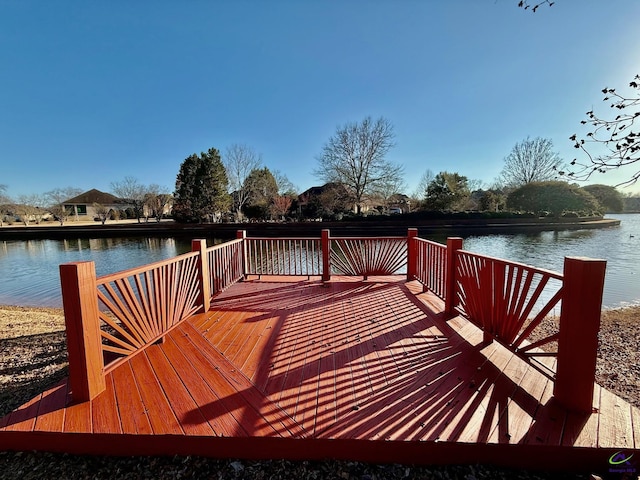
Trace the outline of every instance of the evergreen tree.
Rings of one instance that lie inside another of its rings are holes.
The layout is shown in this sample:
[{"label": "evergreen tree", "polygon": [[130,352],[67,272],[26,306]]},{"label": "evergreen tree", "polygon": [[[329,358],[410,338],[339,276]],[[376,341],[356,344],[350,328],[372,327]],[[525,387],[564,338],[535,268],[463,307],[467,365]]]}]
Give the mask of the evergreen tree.
[{"label": "evergreen tree", "polygon": [[244,182],[244,187],[248,193],[248,200],[244,208],[245,214],[251,218],[256,218],[265,219],[269,218],[272,204],[274,199],[278,194],[278,186],[275,177],[267,167],[252,170]]},{"label": "evergreen tree", "polygon": [[207,152],[203,152],[199,155],[193,154],[184,160],[177,175],[173,211],[174,219],[179,222],[196,222],[211,221],[217,219],[223,212],[227,211],[230,205],[230,198],[228,192],[228,178],[218,150],[211,147]]},{"label": "evergreen tree", "polygon": [[466,176],[463,176],[456,172],[451,173],[446,171],[438,173],[429,184],[427,188],[424,204],[426,209],[431,210],[459,210],[469,197],[470,193],[468,186],[468,180]]}]

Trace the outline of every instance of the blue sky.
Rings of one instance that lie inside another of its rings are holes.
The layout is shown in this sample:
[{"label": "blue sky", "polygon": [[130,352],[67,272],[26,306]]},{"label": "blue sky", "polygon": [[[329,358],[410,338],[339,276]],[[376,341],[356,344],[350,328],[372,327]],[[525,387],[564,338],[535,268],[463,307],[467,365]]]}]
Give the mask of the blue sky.
[{"label": "blue sky", "polygon": [[[387,157],[405,166],[407,193],[412,192],[425,169],[456,171],[472,179],[492,183],[513,145],[531,135],[552,138],[556,150],[568,161],[576,155],[568,136],[582,131],[579,122],[592,106],[608,115],[600,90],[606,85],[622,90],[640,70],[640,2],[633,0],[589,0],[556,0],[554,7],[543,7],[535,14],[517,8],[517,0],[409,0],[132,1],[0,1],[0,184],[7,184],[9,196],[41,193],[63,186],[110,191],[110,184],[131,175],[144,184],[158,183],[173,190],[180,163],[190,154],[243,142],[262,154],[265,167],[285,173],[300,191],[322,182],[312,174],[323,145],[340,124],[383,115],[394,124],[397,144]],[[592,183],[614,184],[624,179],[624,171],[593,178]],[[639,185],[621,191],[640,191]]]}]

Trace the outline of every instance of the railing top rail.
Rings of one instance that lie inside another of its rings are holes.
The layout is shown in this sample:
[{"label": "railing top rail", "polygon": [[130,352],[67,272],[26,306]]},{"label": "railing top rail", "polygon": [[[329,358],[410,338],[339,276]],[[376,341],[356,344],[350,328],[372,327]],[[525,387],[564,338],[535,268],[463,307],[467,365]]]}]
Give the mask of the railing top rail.
[{"label": "railing top rail", "polygon": [[330,239],[333,240],[402,240],[406,241],[408,236],[368,236],[370,237],[362,236],[331,236]]},{"label": "railing top rail", "polygon": [[282,237],[246,237],[246,240],[256,240],[261,241],[268,240],[273,241],[277,240],[296,241],[321,241],[321,236],[315,237]]},{"label": "railing top rail", "polygon": [[199,255],[199,252],[188,252],[178,256],[133,268],[109,274],[99,277],[97,277],[96,282],[98,286],[117,280],[142,273],[161,267],[179,262]]},{"label": "railing top rail", "polygon": [[562,280],[564,278],[563,274],[555,271],[537,267],[522,263],[503,259],[482,254],[472,252],[464,250],[458,250],[458,253],[464,254],[473,257],[478,258],[482,258],[490,260],[494,262],[506,265],[518,266],[529,270],[535,272],[547,275],[551,278]]},{"label": "railing top rail", "polygon": [[415,239],[421,242],[434,245],[440,247],[446,248],[446,245],[442,243],[426,239],[419,237],[414,237]]},{"label": "railing top rail", "polygon": [[241,239],[235,239],[231,240],[215,245],[206,248],[206,251],[209,252],[236,244],[241,243],[245,239],[239,238]]}]

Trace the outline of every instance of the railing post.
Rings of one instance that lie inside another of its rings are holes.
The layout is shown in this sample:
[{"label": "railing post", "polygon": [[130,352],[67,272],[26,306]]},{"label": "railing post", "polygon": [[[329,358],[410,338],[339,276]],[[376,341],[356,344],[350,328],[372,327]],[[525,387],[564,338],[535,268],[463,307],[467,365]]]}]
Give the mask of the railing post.
[{"label": "railing post", "polygon": [[327,229],[323,229],[321,232],[321,240],[322,262],[323,267],[322,270],[322,281],[327,282],[331,279],[330,262],[330,231]]},{"label": "railing post", "polygon": [[69,384],[72,396],[74,402],[90,401],[104,391],[106,386],[103,368],[103,355],[98,311],[97,288],[95,268],[94,262],[74,262],[60,265],[61,288],[65,320],[69,368]]},{"label": "railing post", "polygon": [[246,279],[247,270],[247,255],[246,230],[238,230],[236,234],[236,239],[243,239],[242,246],[242,273],[243,279]]},{"label": "railing post", "polygon": [[207,244],[205,239],[194,239],[192,242],[192,252],[199,252],[198,259],[198,280],[200,284],[200,295],[198,301],[203,308],[202,312],[206,312],[210,309],[210,305],[212,293],[210,286],[210,274],[207,253]]},{"label": "railing post", "polygon": [[449,317],[453,317],[455,313],[456,297],[456,269],[457,251],[463,248],[463,239],[459,237],[447,237],[446,264],[445,303],[445,314]]},{"label": "railing post", "polygon": [[417,228],[409,228],[407,236],[407,281],[415,280],[417,268],[416,261],[417,263],[416,248],[416,243],[415,239],[418,234]]},{"label": "railing post", "polygon": [[587,413],[592,412],[592,408],[600,321],[606,265],[606,260],[571,257],[566,257],[564,263],[563,297],[560,316],[556,380],[554,386],[554,396],[562,404],[572,410]]}]

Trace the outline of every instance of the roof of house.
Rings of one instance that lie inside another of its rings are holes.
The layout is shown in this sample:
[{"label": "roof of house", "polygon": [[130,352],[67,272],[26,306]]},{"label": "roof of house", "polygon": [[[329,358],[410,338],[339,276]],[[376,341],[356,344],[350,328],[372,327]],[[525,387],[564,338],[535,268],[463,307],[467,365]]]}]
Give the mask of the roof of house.
[{"label": "roof of house", "polygon": [[109,205],[121,203],[125,203],[121,199],[113,195],[108,193],[102,192],[96,189],[92,189],[90,190],[70,199],[66,200],[63,204],[90,204],[97,203],[105,205]]}]

